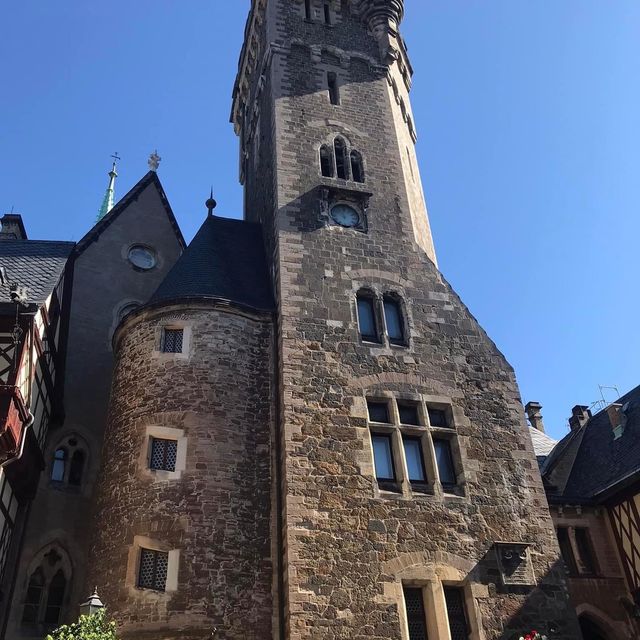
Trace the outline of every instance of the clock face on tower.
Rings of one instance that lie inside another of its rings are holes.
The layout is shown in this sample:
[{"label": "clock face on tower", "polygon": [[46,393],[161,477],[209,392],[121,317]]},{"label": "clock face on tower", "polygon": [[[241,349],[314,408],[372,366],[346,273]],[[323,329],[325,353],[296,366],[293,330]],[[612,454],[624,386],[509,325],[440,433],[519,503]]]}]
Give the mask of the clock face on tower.
[{"label": "clock face on tower", "polygon": [[360,215],[358,211],[349,205],[342,204],[338,204],[332,207],[330,215],[334,222],[343,227],[356,227],[360,222]]}]

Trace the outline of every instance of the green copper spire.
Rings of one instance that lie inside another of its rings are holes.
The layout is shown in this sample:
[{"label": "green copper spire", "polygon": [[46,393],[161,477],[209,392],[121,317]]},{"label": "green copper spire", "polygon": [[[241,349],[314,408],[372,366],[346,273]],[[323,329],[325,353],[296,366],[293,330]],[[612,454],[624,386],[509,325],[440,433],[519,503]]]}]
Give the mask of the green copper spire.
[{"label": "green copper spire", "polygon": [[116,163],[120,158],[116,152],[112,157],[114,160],[111,171],[108,173],[110,180],[97,219],[98,222],[105,217],[114,206],[115,194],[115,181],[117,177]]}]

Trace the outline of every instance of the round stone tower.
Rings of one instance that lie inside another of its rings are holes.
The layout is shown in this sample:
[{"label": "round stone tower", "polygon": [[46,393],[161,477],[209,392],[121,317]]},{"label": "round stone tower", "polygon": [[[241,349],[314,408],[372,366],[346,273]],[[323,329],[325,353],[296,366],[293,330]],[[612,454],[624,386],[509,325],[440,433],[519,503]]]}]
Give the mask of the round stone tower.
[{"label": "round stone tower", "polygon": [[149,303],[126,316],[114,336],[115,366],[109,421],[105,438],[103,466],[98,488],[95,541],[90,572],[111,615],[118,621],[122,638],[266,638],[272,634],[272,582],[270,517],[272,377],[272,302],[259,225],[208,216],[195,238]]}]

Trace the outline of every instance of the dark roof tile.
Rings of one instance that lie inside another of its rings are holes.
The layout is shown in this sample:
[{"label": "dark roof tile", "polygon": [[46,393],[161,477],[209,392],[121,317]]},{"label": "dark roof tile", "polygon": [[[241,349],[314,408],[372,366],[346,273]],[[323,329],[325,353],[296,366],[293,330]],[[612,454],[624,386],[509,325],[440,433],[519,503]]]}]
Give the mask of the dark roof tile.
[{"label": "dark roof tile", "polygon": [[0,287],[0,303],[10,302],[9,283],[15,283],[28,289],[27,294],[28,303],[41,304],[49,297],[56,285],[75,246],[74,242],[28,240],[1,240],[0,245],[0,266],[5,268],[8,283]]},{"label": "dark roof tile", "polygon": [[274,303],[264,250],[261,225],[232,219],[208,216],[190,244],[151,298],[149,303],[190,298],[209,298],[226,300],[260,310],[274,310]]}]

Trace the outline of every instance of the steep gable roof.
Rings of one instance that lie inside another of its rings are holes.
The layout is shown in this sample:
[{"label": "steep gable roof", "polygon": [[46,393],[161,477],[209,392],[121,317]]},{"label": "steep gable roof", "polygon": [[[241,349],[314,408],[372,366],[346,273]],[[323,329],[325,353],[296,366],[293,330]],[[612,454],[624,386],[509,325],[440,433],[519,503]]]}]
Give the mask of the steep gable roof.
[{"label": "steep gable roof", "polygon": [[93,226],[91,230],[76,244],[76,253],[82,253],[89,245],[97,240],[100,236],[127,208],[131,203],[137,199],[140,195],[149,185],[153,185],[157,189],[167,215],[180,245],[183,250],[186,245],[184,238],[172,210],[157,173],[153,171],[149,171],[123,198],[119,200],[111,211]]},{"label": "steep gable roof", "polygon": [[1,240],[0,245],[0,266],[5,268],[8,282],[0,287],[0,303],[11,303],[9,287],[9,283],[15,283],[27,288],[27,299],[29,303],[42,304],[51,294],[57,284],[76,243],[70,242],[30,240]]},{"label": "steep gable roof", "polygon": [[617,402],[623,405],[628,404],[626,425],[622,437],[615,439],[607,411],[603,410],[595,415],[582,427],[571,433],[560,442],[543,467],[543,475],[553,484],[554,469],[567,464],[566,481],[562,483],[556,496],[568,499],[596,499],[606,490],[622,484],[626,480],[640,473],[640,385],[620,398]]},{"label": "steep gable roof", "polygon": [[225,300],[260,310],[274,310],[274,304],[263,244],[262,228],[259,224],[209,215],[185,251],[150,300],[150,304],[189,298],[205,298]]}]

